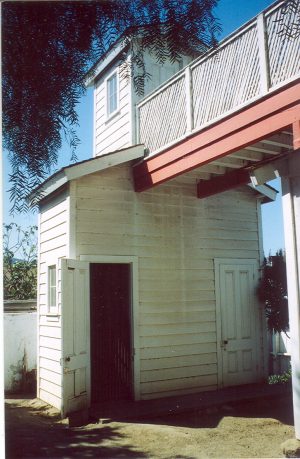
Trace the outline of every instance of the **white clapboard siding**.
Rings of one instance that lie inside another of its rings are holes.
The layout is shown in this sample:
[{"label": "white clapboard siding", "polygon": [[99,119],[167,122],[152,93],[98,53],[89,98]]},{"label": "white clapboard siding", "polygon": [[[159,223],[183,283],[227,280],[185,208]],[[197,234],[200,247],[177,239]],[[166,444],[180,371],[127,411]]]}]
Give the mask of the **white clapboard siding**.
[{"label": "white clapboard siding", "polygon": [[152,347],[175,346],[183,344],[210,343],[216,343],[216,335],[215,331],[211,332],[204,332],[184,334],[173,334],[157,336],[140,336],[140,343],[141,347]]},{"label": "white clapboard siding", "polygon": [[182,334],[186,336],[189,334],[196,335],[200,333],[214,332],[216,328],[215,323],[216,322],[193,323],[186,323],[182,322],[184,323],[161,325],[162,324],[150,325],[140,325],[140,335],[143,337],[157,337],[158,341],[162,336],[167,338],[171,336]]},{"label": "white clapboard siding", "polygon": [[194,376],[187,378],[176,379],[170,380],[149,382],[145,383],[141,383],[141,390],[145,398],[157,398],[165,396],[166,394],[169,395],[170,391],[174,391],[176,395],[181,389],[185,393],[189,393],[189,389],[198,389],[195,391],[203,390],[207,390],[207,386],[213,386],[214,389],[217,384],[217,380],[216,375],[212,374],[204,375]]},{"label": "white clapboard siding", "polygon": [[49,261],[50,258],[54,260],[59,260],[57,259],[65,257],[67,252],[67,248],[66,244],[64,244],[41,253],[40,258],[40,262],[46,266],[46,265]]},{"label": "white clapboard siding", "polygon": [[[49,265],[58,265],[59,258],[66,257],[68,253],[68,202],[65,194],[60,198],[54,199],[52,204],[46,204],[41,207],[39,231],[39,301],[38,326],[38,396],[43,400],[58,408],[61,408],[61,394],[62,380],[60,360],[61,358],[61,320],[59,303],[57,309],[57,315],[54,317],[49,314],[47,301],[47,275]],[[57,301],[60,302],[60,272],[58,272],[57,285]]]},{"label": "white clapboard siding", "polygon": [[79,255],[137,256],[138,260],[139,313],[137,318],[140,362],[141,398],[145,399],[192,392],[217,387],[216,355],[217,351],[216,322],[216,300],[214,266],[214,258],[259,258],[259,239],[257,205],[255,193],[246,187],[201,200],[196,198],[193,177],[182,177],[143,193],[135,193],[132,186],[130,165],[121,165],[77,180],[76,193],[76,250]]},{"label": "white clapboard siding", "polygon": [[40,346],[45,348],[57,350],[61,350],[61,340],[60,338],[46,337],[41,335],[40,338],[39,343],[40,341]]},{"label": "white clapboard siding", "polygon": [[130,86],[129,81],[119,76],[119,112],[110,118],[107,118],[106,109],[106,93],[106,79],[108,75],[118,68],[118,64],[115,64],[115,66],[109,69],[108,73],[104,74],[100,79],[95,86],[96,107],[95,108],[95,155],[100,155],[126,147],[131,145],[131,141],[130,124],[131,120],[130,105]]},{"label": "white clapboard siding", "polygon": [[[47,347],[41,347],[40,350],[40,357],[42,357],[46,360],[53,361],[60,364],[60,360],[61,354],[60,350],[45,348]],[[46,367],[44,368],[49,368],[47,367]]]},{"label": "white clapboard siding", "polygon": [[163,358],[154,358],[141,361],[141,371],[158,370],[163,370],[169,368],[179,368],[216,363],[217,363],[217,353],[208,353],[200,355],[197,352],[197,354],[178,356],[169,357]]},{"label": "white clapboard siding", "polygon": [[177,298],[177,301],[153,302],[148,302],[144,301],[140,306],[141,313],[148,312],[150,311],[154,313],[161,312],[165,312],[169,314],[175,314],[182,311],[182,310],[191,312],[211,311],[215,314],[215,299],[214,296],[212,300],[203,299],[195,301],[187,301],[186,298],[183,305],[181,298]]},{"label": "white clapboard siding", "polygon": [[175,312],[173,311],[169,313],[161,312],[154,313],[140,314],[140,319],[141,323],[145,324],[158,325],[169,324],[196,323],[215,322],[215,311],[196,311],[182,310],[179,312]]},{"label": "white clapboard siding", "polygon": [[201,386],[201,389],[197,386],[193,388],[186,388],[174,390],[169,390],[165,391],[164,389],[163,393],[159,392],[144,393],[143,395],[143,399],[146,400],[151,400],[163,397],[172,397],[191,394],[195,394],[199,393],[200,389],[202,391],[210,391],[215,390],[218,388],[217,383],[215,380],[212,385],[206,386]]},{"label": "white clapboard siding", "polygon": [[39,329],[40,331],[40,336],[55,338],[61,339],[61,332],[59,327],[55,326],[55,322],[54,325],[52,322],[52,326],[46,325],[40,325]]},{"label": "white clapboard siding", "polygon": [[40,388],[56,397],[58,399],[60,399],[61,395],[61,384],[56,384],[52,382],[45,379],[41,378],[40,384]]},{"label": "white clapboard siding", "polygon": [[211,364],[184,366],[179,365],[178,367],[170,368],[166,368],[155,370],[143,370],[141,378],[141,383],[153,382],[160,381],[172,380],[180,378],[186,378],[195,377],[203,375],[215,375],[217,371],[217,367],[216,363]]},{"label": "white clapboard siding", "polygon": [[[49,404],[59,409],[61,404],[61,398],[59,394],[59,396],[55,396],[54,394],[47,391],[42,388],[40,388],[39,391],[39,398]],[[51,390],[50,388],[49,386],[49,390]]]},{"label": "white clapboard siding", "polygon": [[57,374],[61,374],[62,373],[62,369],[60,363],[57,361],[49,359],[51,358],[40,357],[40,365],[43,369],[47,370],[52,371]]},{"label": "white clapboard siding", "polygon": [[50,209],[44,213],[41,214],[41,229],[40,227],[41,233],[66,222],[66,207],[61,202],[55,212],[55,208]]},{"label": "white clapboard siding", "polygon": [[61,385],[61,374],[54,371],[52,369],[50,370],[43,368],[41,368],[40,371],[40,378],[44,380],[44,381],[48,381],[59,386]]},{"label": "white clapboard siding", "polygon": [[[141,362],[141,368],[151,364],[155,360],[157,366],[158,364],[161,369],[163,364],[164,359],[180,357],[184,357],[196,355],[200,360],[202,355],[211,355],[211,362],[215,363],[214,356],[216,353],[216,342],[210,343],[200,343],[183,345],[181,344],[175,345],[171,347],[167,346],[163,346],[152,348],[151,347],[145,348],[141,348],[140,352]],[[157,363],[158,361],[163,363]]]},{"label": "white clapboard siding", "polygon": [[103,132],[100,129],[96,131],[96,144],[99,148],[102,153],[118,150],[125,147],[129,146],[129,128],[128,119],[129,113],[126,105],[124,108],[120,106],[120,113],[110,120],[105,123],[106,128]]},{"label": "white clapboard siding", "polygon": [[50,240],[56,240],[58,237],[65,236],[67,231],[67,222],[65,221],[60,224],[54,226],[42,232],[42,230],[40,236],[40,241],[41,243],[45,243]]}]

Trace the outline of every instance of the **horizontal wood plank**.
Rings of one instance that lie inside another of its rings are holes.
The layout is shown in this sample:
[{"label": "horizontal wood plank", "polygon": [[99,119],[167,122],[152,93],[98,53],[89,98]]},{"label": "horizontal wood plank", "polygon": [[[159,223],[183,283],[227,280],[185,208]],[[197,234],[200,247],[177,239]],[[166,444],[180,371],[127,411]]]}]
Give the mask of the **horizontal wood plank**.
[{"label": "horizontal wood plank", "polygon": [[158,336],[148,336],[140,338],[140,344],[141,348],[153,347],[154,348],[167,346],[171,346],[208,343],[216,343],[216,334],[212,332],[203,332],[200,334],[187,334],[179,335],[173,334],[161,336],[158,339]]},{"label": "horizontal wood plank", "polygon": [[217,360],[217,356],[216,353],[211,353],[201,354],[197,354],[177,356],[161,358],[154,358],[145,360],[141,360],[141,371],[158,370],[164,371],[166,369],[172,368],[195,367],[201,365],[212,364],[216,364]]},{"label": "horizontal wood plank", "polygon": [[42,378],[40,378],[40,383],[39,385],[40,389],[44,390],[45,391],[59,399],[61,399],[62,393],[62,386],[49,381]]},{"label": "horizontal wood plank", "polygon": [[202,386],[217,385],[217,378],[216,374],[210,374],[208,375],[194,376],[189,378],[185,378],[172,380],[160,381],[149,382],[145,382],[141,384],[141,392],[144,396],[144,394],[156,392],[157,393],[161,393],[173,390],[178,390],[182,389],[187,390],[190,388],[199,388],[199,391]]}]

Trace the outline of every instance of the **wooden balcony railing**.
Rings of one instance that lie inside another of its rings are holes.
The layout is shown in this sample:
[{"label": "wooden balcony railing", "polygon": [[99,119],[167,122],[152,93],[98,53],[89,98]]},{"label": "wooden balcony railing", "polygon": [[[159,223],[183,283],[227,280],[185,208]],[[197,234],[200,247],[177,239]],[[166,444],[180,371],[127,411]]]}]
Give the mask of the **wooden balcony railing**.
[{"label": "wooden balcony railing", "polygon": [[286,11],[286,2],[281,1],[270,7],[226,39],[214,50],[197,59],[140,102],[137,106],[137,131],[138,143],[144,143],[150,154],[155,154],[207,126],[257,100],[278,88],[300,77],[300,35],[296,33],[290,35],[283,33],[284,27],[293,32],[293,23],[297,24],[297,12],[291,8]]}]

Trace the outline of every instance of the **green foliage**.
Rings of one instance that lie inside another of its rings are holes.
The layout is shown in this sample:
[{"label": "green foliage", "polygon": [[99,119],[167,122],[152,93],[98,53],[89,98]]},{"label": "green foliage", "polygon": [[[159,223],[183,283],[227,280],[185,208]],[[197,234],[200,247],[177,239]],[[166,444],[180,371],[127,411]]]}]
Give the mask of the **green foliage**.
[{"label": "green foliage", "polygon": [[37,245],[36,236],[37,226],[30,226],[27,230],[22,230],[21,227],[14,223],[4,224],[3,239],[3,254],[4,258],[3,263],[4,299],[18,299],[23,300],[36,298],[37,290]]},{"label": "green foliage", "polygon": [[279,375],[275,374],[274,375],[270,375],[268,379],[268,383],[272,385],[275,384],[285,384],[290,382],[291,380],[291,368],[285,372],[284,373]]},{"label": "green foliage", "polygon": [[258,290],[259,299],[265,304],[268,328],[271,331],[276,333],[287,332],[289,328],[288,306],[287,291],[287,284],[286,265],[285,258],[281,250],[274,256],[270,256],[264,260],[264,263],[262,269],[262,274]]},{"label": "green foliage", "polygon": [[[56,164],[63,137],[67,137],[70,146],[71,160],[75,160],[78,141],[75,128],[78,123],[76,106],[85,91],[84,76],[91,64],[104,54],[122,33],[129,47],[137,38],[143,49],[149,49],[161,64],[168,58],[174,61],[181,54],[200,52],[215,44],[220,27],[213,14],[217,0],[111,0],[101,1],[95,0],[71,1],[28,1],[4,2],[2,8],[3,133],[4,145],[8,152],[12,166],[11,189],[12,212],[21,212],[29,208],[24,197],[44,180]],[[139,74],[133,78],[140,93],[143,89],[143,76],[148,77],[145,73],[143,59],[138,53],[132,57]]]}]

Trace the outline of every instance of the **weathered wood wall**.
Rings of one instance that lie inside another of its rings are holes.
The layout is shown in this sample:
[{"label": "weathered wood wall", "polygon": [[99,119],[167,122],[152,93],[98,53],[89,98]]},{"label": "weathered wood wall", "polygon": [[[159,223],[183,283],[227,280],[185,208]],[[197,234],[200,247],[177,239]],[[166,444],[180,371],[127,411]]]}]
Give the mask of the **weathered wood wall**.
[{"label": "weathered wood wall", "polygon": [[216,304],[214,276],[214,258],[248,258],[259,259],[259,224],[257,203],[253,191],[244,188],[222,194],[203,200],[196,199],[195,189],[195,175],[191,173],[173,180],[168,183],[140,194],[133,192],[130,166],[117,166],[103,172],[77,179],[76,226],[76,257],[83,255],[124,255],[137,256],[139,263],[139,322],[141,398],[146,399],[217,388]]},{"label": "weathered wood wall", "polygon": [[61,353],[61,318],[60,303],[61,299],[60,286],[60,272],[57,266],[57,314],[53,313],[49,314],[47,299],[47,270],[50,265],[57,265],[58,259],[68,256],[68,199],[65,193],[48,204],[41,206],[41,210],[39,226],[39,281],[38,304],[38,372],[37,376],[38,380],[38,397],[56,407],[60,408],[61,404],[62,388],[62,368],[60,363]]}]

